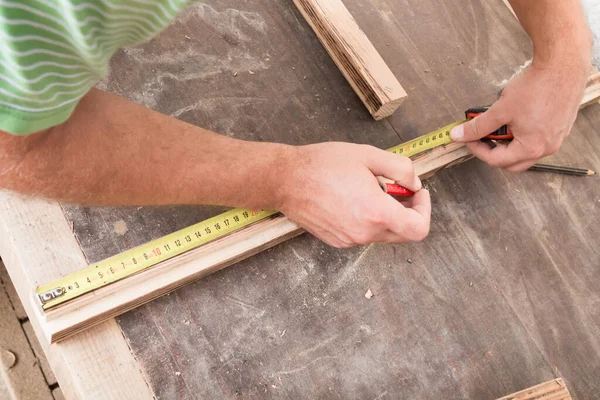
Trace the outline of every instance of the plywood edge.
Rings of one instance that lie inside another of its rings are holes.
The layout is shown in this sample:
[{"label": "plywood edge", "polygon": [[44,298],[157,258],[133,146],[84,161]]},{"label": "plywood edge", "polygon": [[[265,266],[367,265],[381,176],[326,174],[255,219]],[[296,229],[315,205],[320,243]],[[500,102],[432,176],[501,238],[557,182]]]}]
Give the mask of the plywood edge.
[{"label": "plywood edge", "polygon": [[560,377],[556,379],[552,380],[512,394],[498,399],[496,400],[568,400],[572,399],[568,389],[565,383]]},{"label": "plywood edge", "polygon": [[[37,336],[42,339],[44,321],[30,300],[37,284],[84,267],[86,262],[59,205],[33,199],[28,199],[6,192],[0,192],[0,253]],[[110,319],[84,333],[57,344],[49,345],[46,341],[39,340],[66,398],[73,399],[99,399],[114,398],[143,399],[152,398],[152,393],[133,357],[118,325],[114,319]]]},{"label": "plywood edge", "polygon": [[378,120],[392,115],[398,107],[407,96],[406,92],[378,52],[358,25],[341,0],[292,0],[304,18],[311,27],[335,63],[348,81],[374,118]]}]

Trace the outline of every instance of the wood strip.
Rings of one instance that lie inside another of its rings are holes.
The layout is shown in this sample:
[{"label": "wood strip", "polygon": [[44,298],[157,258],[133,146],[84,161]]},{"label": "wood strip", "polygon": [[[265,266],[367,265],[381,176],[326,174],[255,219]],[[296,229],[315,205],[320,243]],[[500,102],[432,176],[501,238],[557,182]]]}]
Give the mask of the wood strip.
[{"label": "wood strip", "polygon": [[48,345],[42,336],[44,320],[32,303],[32,294],[38,284],[56,279],[86,266],[86,261],[59,205],[33,199],[27,199],[5,192],[0,192],[0,253],[37,336],[42,339],[41,344],[66,398],[73,399],[129,399],[152,398],[152,393],[141,373],[115,320],[109,319],[75,338],[69,339],[57,344]]},{"label": "wood strip", "polygon": [[313,30],[333,60],[365,105],[373,117],[377,120],[391,116],[408,95],[375,48],[356,22],[341,0],[294,0],[294,3]]},{"label": "wood strip", "polygon": [[572,399],[568,389],[565,383],[561,378],[558,378],[535,386],[498,399],[496,400],[568,400]]}]

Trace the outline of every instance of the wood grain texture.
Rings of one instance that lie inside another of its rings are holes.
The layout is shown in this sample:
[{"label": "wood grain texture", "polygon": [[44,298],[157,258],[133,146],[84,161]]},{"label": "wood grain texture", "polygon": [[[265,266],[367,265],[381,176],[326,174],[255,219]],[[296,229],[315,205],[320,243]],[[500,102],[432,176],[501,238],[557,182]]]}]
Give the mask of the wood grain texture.
[{"label": "wood grain texture", "polygon": [[341,71],[374,118],[378,120],[392,115],[407,96],[405,91],[380,55],[356,22],[341,0],[293,0],[295,4]]},{"label": "wood grain texture", "polygon": [[561,378],[558,378],[512,394],[498,399],[496,400],[571,400],[572,398],[565,383]]},{"label": "wood grain texture", "polygon": [[76,338],[48,346],[42,332],[43,318],[33,304],[32,294],[38,284],[82,268],[86,262],[59,205],[38,200],[26,199],[4,192],[0,192],[0,253],[38,338],[66,397],[70,399],[148,399],[153,395],[140,372],[119,327],[113,319],[106,321]]}]

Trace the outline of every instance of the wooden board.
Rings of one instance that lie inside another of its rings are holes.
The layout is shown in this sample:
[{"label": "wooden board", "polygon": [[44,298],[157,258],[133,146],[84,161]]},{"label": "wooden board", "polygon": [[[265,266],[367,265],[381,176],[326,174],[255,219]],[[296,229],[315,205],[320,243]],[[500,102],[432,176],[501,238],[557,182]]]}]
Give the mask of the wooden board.
[{"label": "wooden board", "polygon": [[[33,304],[32,291],[40,283],[82,268],[86,262],[59,205],[31,199],[26,199],[4,192],[0,192],[0,253],[37,336],[42,337],[42,317]],[[114,398],[119,399],[151,399],[151,392],[137,365],[117,324],[113,319],[100,324],[74,339],[51,345],[42,342],[43,349],[66,397],[72,399]]]},{"label": "wooden board", "polygon": [[572,398],[565,383],[560,377],[556,379],[552,380],[518,392],[498,399],[496,400],[571,400]]},{"label": "wooden board", "polygon": [[374,118],[378,120],[392,115],[407,96],[405,91],[385,62],[346,8],[342,0],[294,0],[294,3],[313,30],[340,70],[346,78]]}]

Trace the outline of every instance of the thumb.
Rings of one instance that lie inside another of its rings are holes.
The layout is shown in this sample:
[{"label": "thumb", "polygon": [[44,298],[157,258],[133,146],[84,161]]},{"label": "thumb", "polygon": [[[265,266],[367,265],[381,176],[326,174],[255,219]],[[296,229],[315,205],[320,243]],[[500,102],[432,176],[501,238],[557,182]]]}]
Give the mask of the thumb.
[{"label": "thumb", "polygon": [[458,142],[466,142],[478,140],[490,134],[509,122],[509,118],[507,117],[504,109],[503,102],[500,100],[490,107],[487,111],[463,124],[453,128],[451,131],[451,139]]}]

